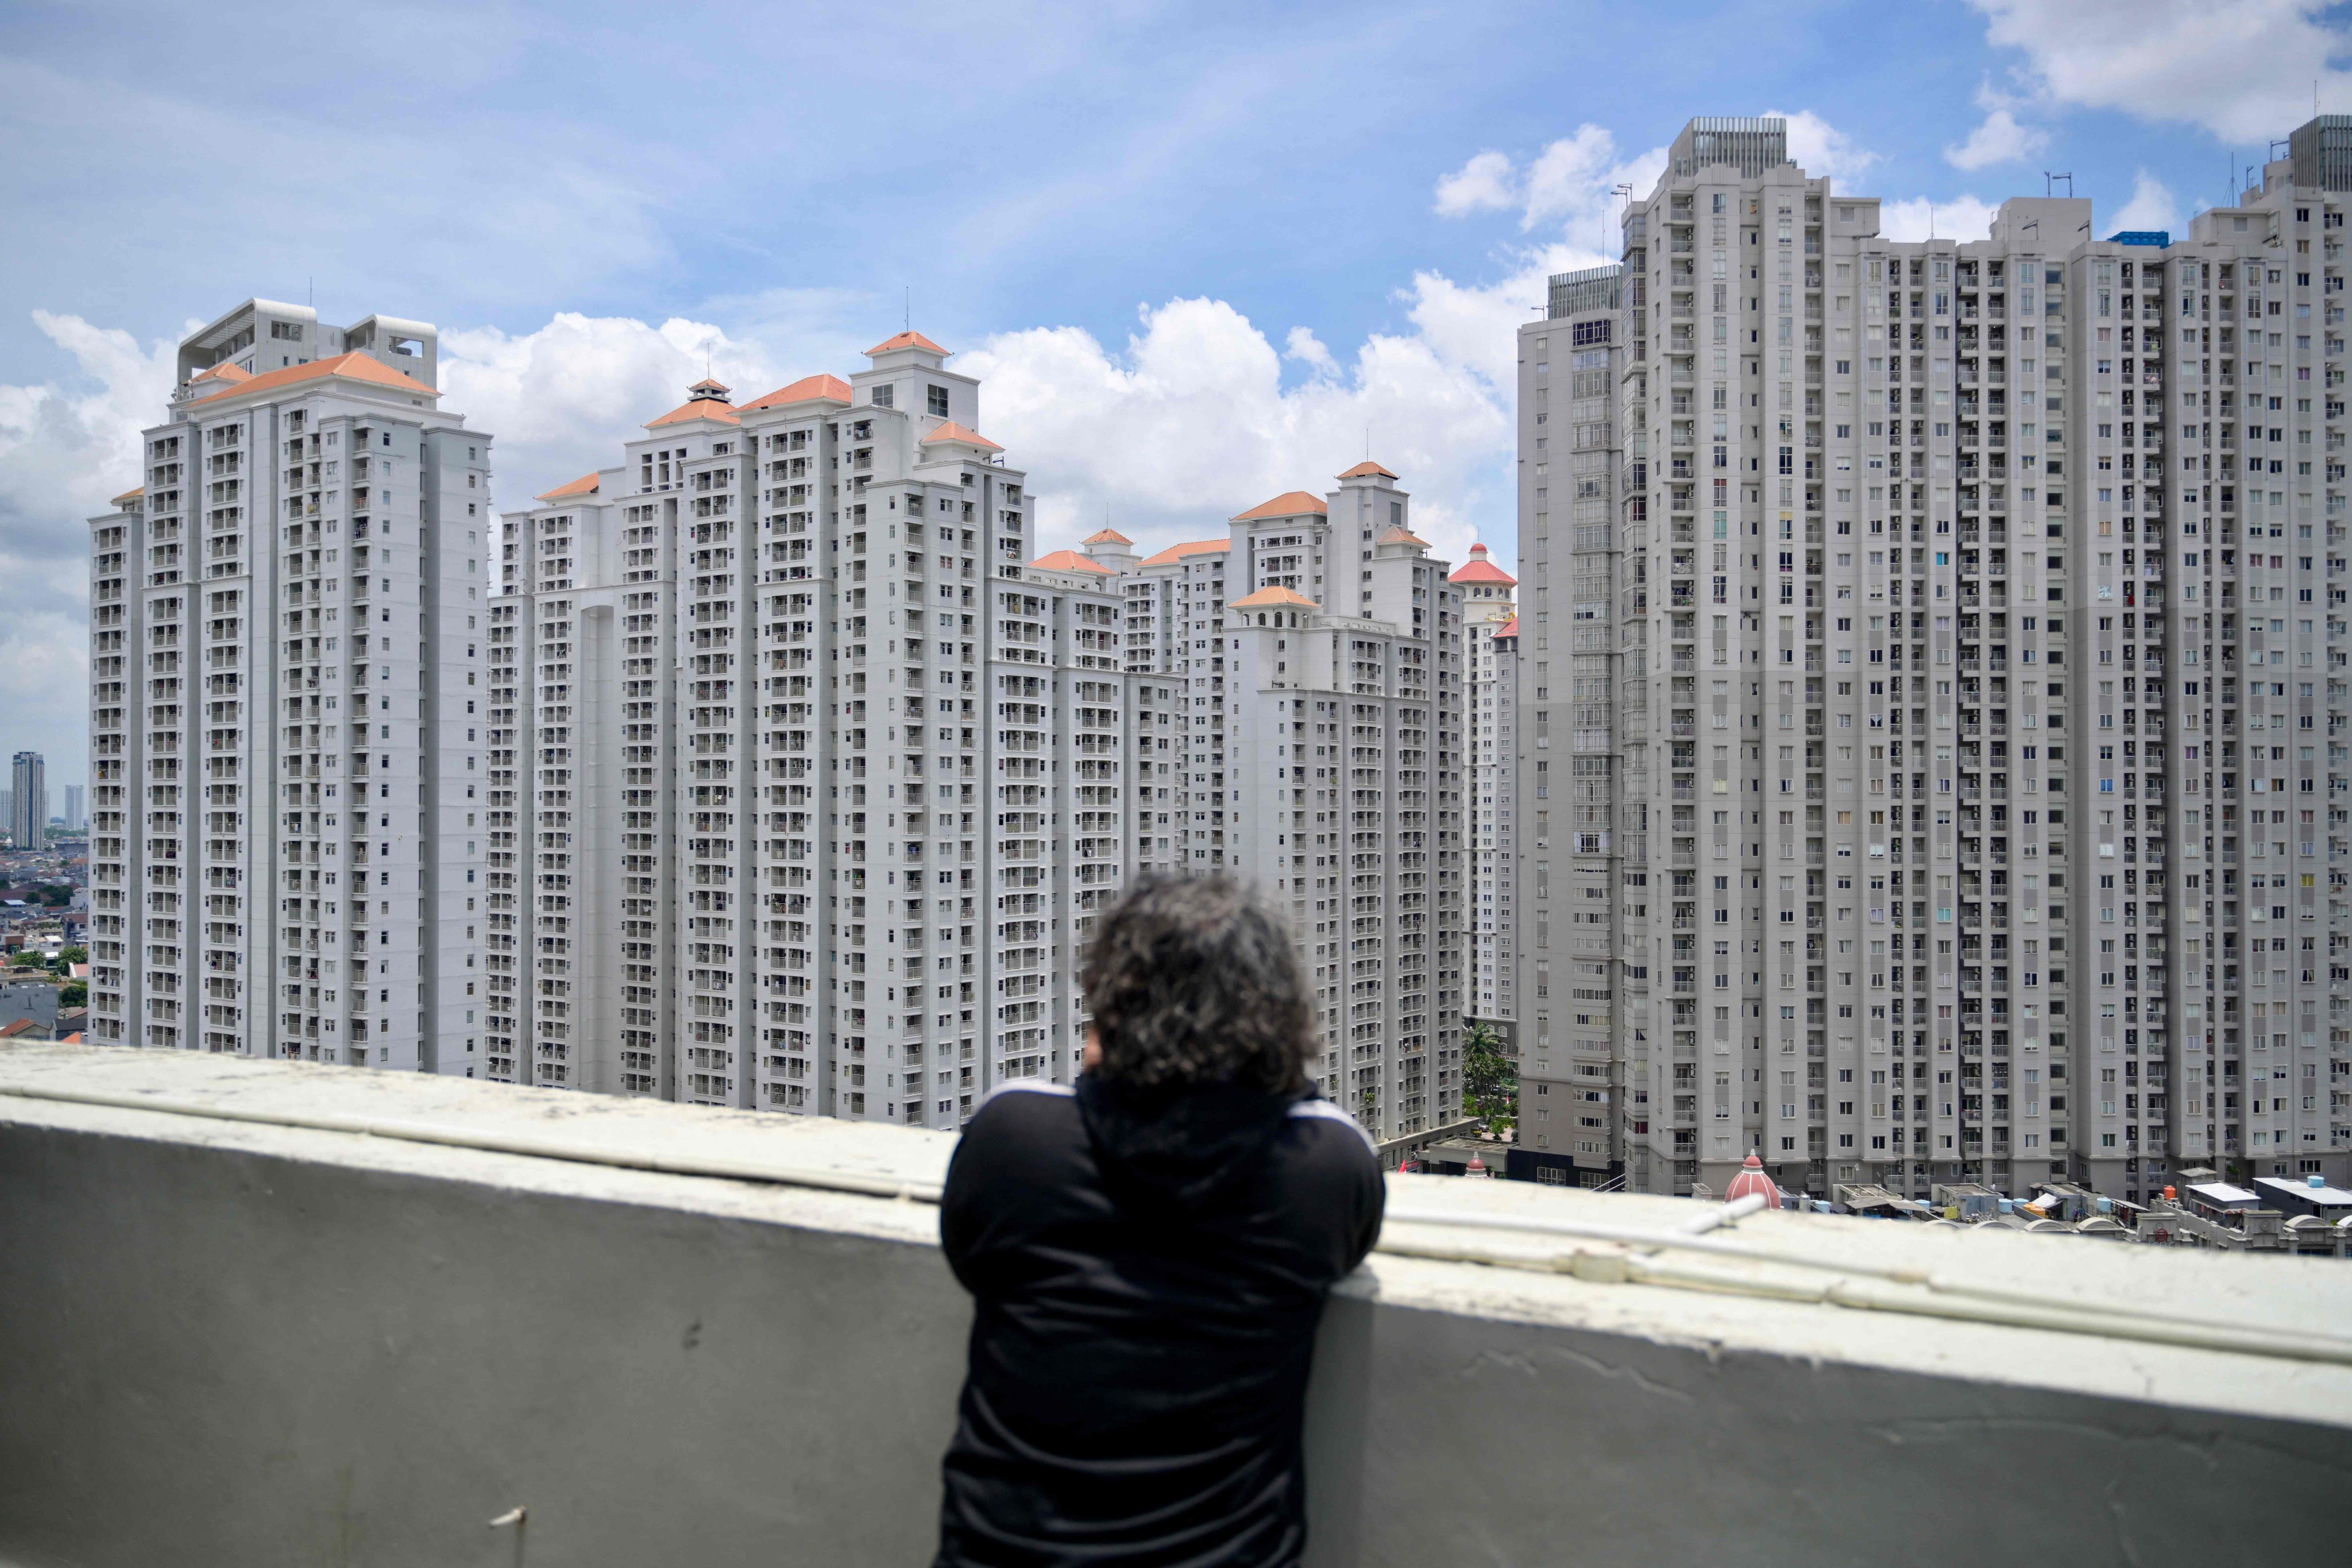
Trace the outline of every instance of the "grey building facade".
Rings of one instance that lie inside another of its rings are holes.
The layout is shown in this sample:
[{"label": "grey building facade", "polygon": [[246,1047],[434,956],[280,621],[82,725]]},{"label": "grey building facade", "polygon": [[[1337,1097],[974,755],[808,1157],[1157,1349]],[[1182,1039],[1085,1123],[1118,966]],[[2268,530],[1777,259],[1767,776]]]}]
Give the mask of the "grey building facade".
[{"label": "grey building facade", "polygon": [[[1630,1184],[1659,1192],[1721,1184],[1752,1148],[1790,1188],[1865,1181],[1913,1194],[1954,1179],[2019,1190],[2055,1176],[2138,1199],[2189,1164],[2344,1180],[2352,1163],[2352,970],[2347,970],[2346,529],[2342,189],[2322,120],[2233,206],[2199,215],[2189,234],[2095,237],[2087,201],[2012,199],[1982,240],[1886,241],[1876,204],[1789,163],[1780,121],[1696,120],[1676,140],[1667,173],[1625,213],[1614,593],[1614,969],[1591,988],[1608,997],[1622,1083],[1614,1131]],[[1522,794],[1557,785],[1560,694],[1533,646],[1522,654]],[[1573,900],[1540,825],[1523,847],[1527,961]],[[1560,550],[1557,506],[1522,478],[1524,609],[1559,584],[1524,563]],[[1561,365],[1551,319],[1522,330],[1522,392],[1559,394]]]},{"label": "grey building facade", "polygon": [[8,824],[13,843],[19,847],[37,847],[45,842],[49,812],[45,758],[39,752],[21,750],[12,758],[12,784],[9,803]]},{"label": "grey building facade", "polygon": [[1626,513],[1643,513],[1648,498],[1628,499],[1645,471],[1648,411],[1620,406],[1628,300],[1643,298],[1647,280],[1611,265],[1553,278],[1544,317],[1519,328],[1521,542],[1517,637],[1516,902],[1513,952],[1522,1146],[1548,1160],[1563,1157],[1576,1184],[1601,1185],[1625,1173],[1629,1152],[1619,1112],[1629,1077],[1650,1061],[1645,952],[1636,937],[1646,916],[1647,734],[1617,712],[1617,693],[1645,674],[1646,626],[1623,613],[1618,595],[1644,568],[1628,561]]}]

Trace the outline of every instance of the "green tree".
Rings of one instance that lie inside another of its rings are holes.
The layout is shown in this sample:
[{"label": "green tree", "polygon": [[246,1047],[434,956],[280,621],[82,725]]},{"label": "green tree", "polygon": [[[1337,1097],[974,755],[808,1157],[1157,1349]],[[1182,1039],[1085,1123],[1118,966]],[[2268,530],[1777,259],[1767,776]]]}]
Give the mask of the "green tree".
[{"label": "green tree", "polygon": [[59,1006],[68,1008],[85,1006],[88,1003],[88,987],[85,982],[72,981],[61,987],[59,993]]},{"label": "green tree", "polygon": [[85,963],[89,962],[89,952],[86,947],[77,946],[68,946],[62,949],[58,960],[61,964]]},{"label": "green tree", "polygon": [[1500,1133],[1515,1127],[1518,1088],[1516,1068],[1502,1050],[1499,1032],[1490,1024],[1479,1022],[1471,1024],[1465,1040],[1465,1108],[1466,1114],[1484,1122],[1489,1131]]},{"label": "green tree", "polygon": [[42,905],[54,908],[64,908],[71,902],[72,891],[68,887],[54,884],[45,884],[37,889],[36,900]]}]

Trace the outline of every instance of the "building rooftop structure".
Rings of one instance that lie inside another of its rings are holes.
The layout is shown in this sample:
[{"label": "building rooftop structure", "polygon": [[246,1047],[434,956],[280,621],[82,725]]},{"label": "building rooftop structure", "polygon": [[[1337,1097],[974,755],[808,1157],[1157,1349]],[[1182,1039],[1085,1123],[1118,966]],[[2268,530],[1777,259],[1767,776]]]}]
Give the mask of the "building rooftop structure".
[{"label": "building rooftop structure", "polygon": [[[955,1140],[945,1133],[187,1053],[0,1045],[0,1559],[19,1563],[652,1561],[719,1568],[775,1561],[918,1562],[929,1552],[971,1307],[939,1257],[935,1196]],[[1703,1209],[1686,1201],[1393,1175],[1382,1248],[1336,1292],[1319,1340],[1307,1426],[1313,1564],[1451,1562],[1474,1540],[1487,1561],[1554,1562],[1566,1531],[1601,1561],[2010,1561],[2022,1540],[2044,1561],[2326,1561],[2341,1548],[2345,1472],[2352,1467],[2352,1270],[2189,1248],[2077,1247],[2006,1232],[1769,1213],[1675,1237]],[[1702,1454],[1707,1484],[1677,1488],[1672,1507],[1594,1504],[1652,1495]]]}]

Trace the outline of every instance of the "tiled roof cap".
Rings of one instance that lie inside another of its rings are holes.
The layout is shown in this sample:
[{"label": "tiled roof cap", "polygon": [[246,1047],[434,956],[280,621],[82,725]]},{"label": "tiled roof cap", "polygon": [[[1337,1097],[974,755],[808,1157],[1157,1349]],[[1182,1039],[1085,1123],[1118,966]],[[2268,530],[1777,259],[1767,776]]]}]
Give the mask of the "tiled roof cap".
[{"label": "tiled roof cap", "polygon": [[1087,572],[1106,575],[1113,575],[1111,569],[1073,550],[1064,549],[1050,552],[1029,563],[1032,568],[1044,570]]},{"label": "tiled roof cap", "polygon": [[1307,514],[1328,516],[1328,506],[1323,500],[1305,491],[1294,490],[1277,496],[1236,516],[1233,521],[1245,521]]},{"label": "tiled roof cap", "polygon": [[195,401],[202,403],[330,377],[354,380],[437,398],[437,390],[363,353],[352,353],[305,364],[284,367],[236,381],[233,385]]},{"label": "tiled roof cap", "polygon": [[594,471],[585,476],[543,493],[535,498],[543,501],[572,498],[599,492],[602,476]]},{"label": "tiled roof cap", "polygon": [[1229,607],[1244,609],[1284,607],[1301,607],[1312,610],[1318,607],[1315,602],[1286,587],[1268,586],[1234,602]]},{"label": "tiled roof cap", "polygon": [[923,350],[947,357],[951,353],[919,332],[908,331],[893,336],[866,352],[869,357],[898,350],[911,348]]}]

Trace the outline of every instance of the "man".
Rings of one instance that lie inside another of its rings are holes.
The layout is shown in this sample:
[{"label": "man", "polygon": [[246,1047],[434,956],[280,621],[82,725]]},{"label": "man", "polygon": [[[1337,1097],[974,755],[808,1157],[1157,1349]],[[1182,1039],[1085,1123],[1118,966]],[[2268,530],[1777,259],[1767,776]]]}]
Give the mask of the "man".
[{"label": "man", "polygon": [[1360,1263],[1378,1236],[1384,1194],[1377,1154],[1360,1129],[1307,1086],[1314,1006],[1287,933],[1241,886],[1223,878],[1145,884],[1105,917],[1083,977],[1093,1024],[1076,1091],[1039,1081],[1005,1084],[973,1117],[953,1158],[943,1199],[942,1237],[950,1264],[978,1302],[957,1432],[947,1455],[939,1565],[1287,1565],[1300,1562],[1306,1536],[1301,1422],[1313,1340],[1328,1288]]}]

